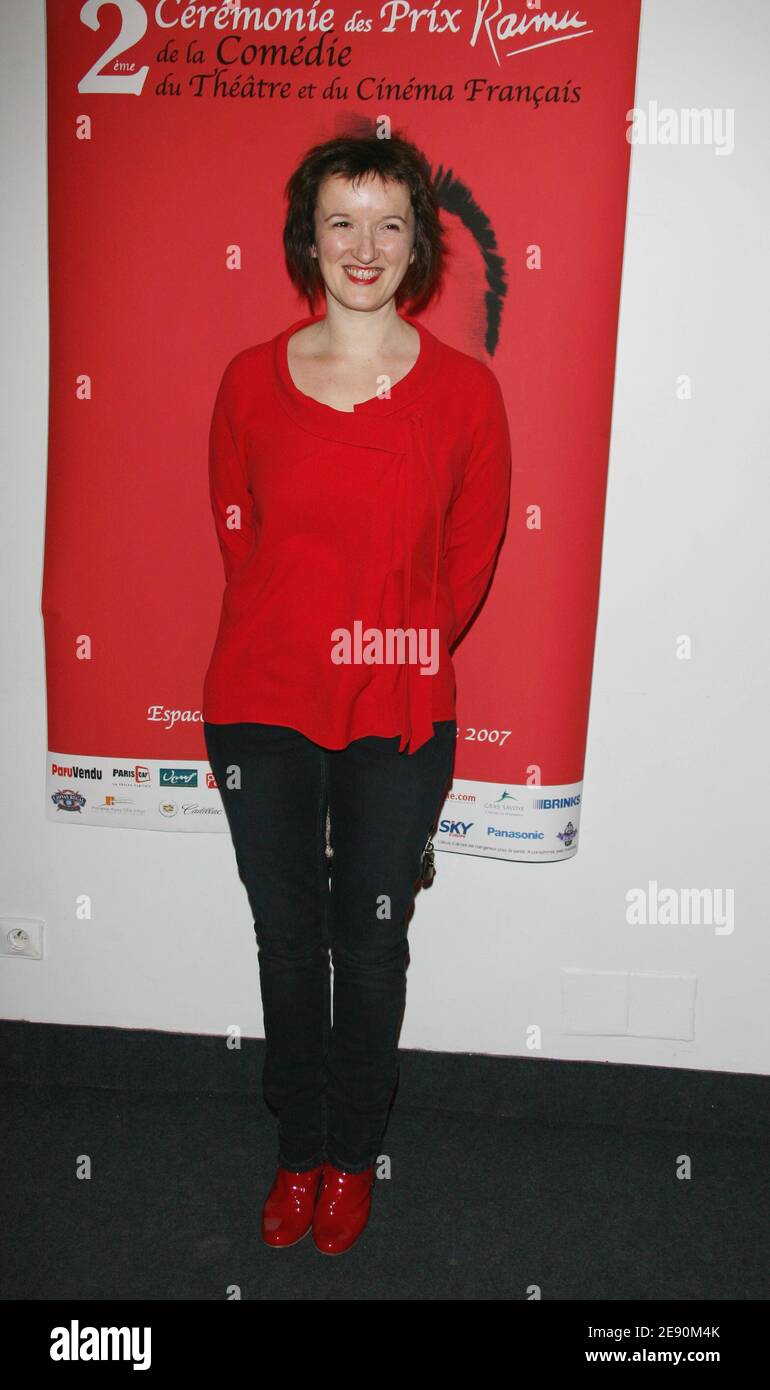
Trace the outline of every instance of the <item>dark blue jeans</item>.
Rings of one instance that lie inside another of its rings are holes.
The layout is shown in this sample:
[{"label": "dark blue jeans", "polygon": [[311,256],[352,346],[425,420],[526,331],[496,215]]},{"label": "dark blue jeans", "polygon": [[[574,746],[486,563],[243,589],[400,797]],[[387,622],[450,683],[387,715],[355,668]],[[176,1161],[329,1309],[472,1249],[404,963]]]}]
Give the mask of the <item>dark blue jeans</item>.
[{"label": "dark blue jeans", "polygon": [[[407,929],[420,871],[421,857],[451,781],[456,743],[456,721],[435,721],[433,737],[414,754],[398,753],[399,738],[364,737],[337,751],[321,747],[291,727],[258,723],[204,724],[204,736],[232,836],[238,872],[248,895],[256,933],[266,1048],[262,1082],[265,1101],[278,1120],[278,1163],[294,1170],[307,1170],[324,1160],[353,1173],[376,1162],[398,1078],[398,1041],[405,1005],[408,952]],[[327,808],[330,819],[331,859],[326,854]]]}]

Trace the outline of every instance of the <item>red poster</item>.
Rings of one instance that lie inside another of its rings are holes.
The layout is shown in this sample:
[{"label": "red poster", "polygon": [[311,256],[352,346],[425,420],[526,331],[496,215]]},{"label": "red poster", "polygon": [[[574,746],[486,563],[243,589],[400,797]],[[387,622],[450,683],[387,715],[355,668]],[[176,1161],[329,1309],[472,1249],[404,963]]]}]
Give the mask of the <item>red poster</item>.
[{"label": "red poster", "polygon": [[630,147],[640,0],[586,0],[578,8],[484,0],[454,9],[406,4],[281,7],[47,0],[50,315],[51,319],[49,460],[43,601],[48,695],[47,808],[51,820],[147,829],[227,831],[200,727],[202,686],[216,631],[224,581],[208,497],[207,442],[215,392],[227,360],[307,315],[285,272],[282,249],[285,182],[304,151],[327,137],[390,128],[416,142],[431,163],[452,251],[442,294],[419,315],[437,337],[486,361],[501,383],[511,428],[514,468],[508,528],[489,595],[453,657],[457,676],[459,733],[455,776],[434,843],[441,849],[538,862],[567,858],[577,850],[599,584]]}]

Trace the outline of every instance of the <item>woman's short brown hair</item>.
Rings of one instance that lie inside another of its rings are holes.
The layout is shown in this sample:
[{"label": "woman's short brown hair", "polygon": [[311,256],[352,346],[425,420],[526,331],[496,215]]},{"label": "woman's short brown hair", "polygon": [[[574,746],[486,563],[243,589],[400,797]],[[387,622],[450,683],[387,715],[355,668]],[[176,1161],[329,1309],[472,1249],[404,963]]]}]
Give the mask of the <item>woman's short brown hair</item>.
[{"label": "woman's short brown hair", "polygon": [[331,139],[308,149],[284,188],[289,205],[283,235],[288,274],[300,293],[306,297],[313,314],[316,297],[325,288],[317,257],[312,257],[310,248],[315,242],[315,213],[319,188],[325,177],[340,175],[353,182],[372,175],[405,185],[409,190],[415,221],[414,257],[395,294],[397,307],[409,302],[414,309],[421,308],[430,300],[440,281],[446,253],[445,233],[440,221],[438,200],[429,163],[419,149],[405,137],[396,135],[382,140],[374,135],[351,135]]}]

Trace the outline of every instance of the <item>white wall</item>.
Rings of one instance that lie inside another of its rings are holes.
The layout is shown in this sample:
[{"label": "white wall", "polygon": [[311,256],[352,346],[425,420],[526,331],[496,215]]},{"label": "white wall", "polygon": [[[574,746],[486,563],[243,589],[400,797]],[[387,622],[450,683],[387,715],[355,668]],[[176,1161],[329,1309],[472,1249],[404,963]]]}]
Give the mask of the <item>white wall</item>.
[{"label": "white wall", "polygon": [[[767,339],[768,189],[764,125],[770,8],[764,0],[645,0],[636,105],[735,109],[735,150],[724,157],[705,147],[637,146],[633,152],[599,618],[579,854],[565,864],[529,866],[440,854],[435,886],[419,896],[413,924],[404,1047],[525,1054],[527,1026],[542,1028],[542,1055],[761,1073],[770,1071],[766,995],[769,959],[765,783],[767,704]],[[0,914],[44,917],[48,954],[43,962],[0,959],[0,1015],[13,1018],[216,1034],[236,1022],[247,1035],[262,1035],[254,932],[228,835],[179,835],[53,826],[44,819],[45,681],[40,599],[45,507],[48,348],[47,331],[44,15],[41,1],[5,0],[0,15],[3,170],[3,315],[2,704],[2,874]],[[653,880],[665,887],[734,889],[734,931],[724,935],[707,926],[633,926],[626,923],[626,892]],[[599,972],[606,1032],[575,1032],[562,995],[562,970]],[[695,977],[693,1037],[649,1037],[669,988],[658,976]],[[85,892],[94,900],[92,922],[75,920],[75,898]],[[634,1007],[625,1022],[626,973],[653,977],[634,981]],[[683,373],[692,377],[693,400],[677,400],[674,386]],[[692,659],[676,659],[679,635],[692,636]]]}]

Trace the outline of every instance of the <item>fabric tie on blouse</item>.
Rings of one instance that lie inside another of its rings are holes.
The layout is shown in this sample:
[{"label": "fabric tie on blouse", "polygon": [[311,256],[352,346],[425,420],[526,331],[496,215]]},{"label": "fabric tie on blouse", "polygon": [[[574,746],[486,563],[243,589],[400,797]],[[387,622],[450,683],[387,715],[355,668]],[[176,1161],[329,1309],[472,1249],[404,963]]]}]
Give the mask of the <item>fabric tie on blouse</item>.
[{"label": "fabric tie on blouse", "polygon": [[[411,439],[400,455],[399,482],[403,501],[397,512],[404,517],[403,530],[399,531],[404,565],[404,628],[416,631],[418,657],[421,649],[421,633],[425,634],[426,651],[430,654],[433,649],[433,629],[436,624],[436,609],[440,540],[440,508],[435,478],[425,440],[423,415],[417,412],[409,415],[405,423]],[[412,737],[418,746],[433,736],[432,703],[432,679],[418,662],[405,663],[402,676],[404,730],[398,749],[403,752]],[[417,534],[417,523],[420,513],[420,495],[428,498],[432,508],[432,534],[428,543]],[[413,554],[423,549],[425,564],[413,567]],[[412,467],[414,459],[419,459],[421,466],[417,471]]]}]

